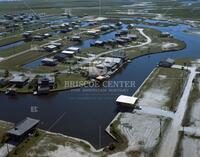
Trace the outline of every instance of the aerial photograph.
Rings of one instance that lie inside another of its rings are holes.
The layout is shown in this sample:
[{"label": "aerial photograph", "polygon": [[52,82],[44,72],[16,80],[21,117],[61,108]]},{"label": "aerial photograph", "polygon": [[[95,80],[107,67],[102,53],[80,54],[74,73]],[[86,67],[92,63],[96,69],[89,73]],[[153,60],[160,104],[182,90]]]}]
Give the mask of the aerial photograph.
[{"label": "aerial photograph", "polygon": [[0,157],[200,157],[200,0],[0,0]]}]

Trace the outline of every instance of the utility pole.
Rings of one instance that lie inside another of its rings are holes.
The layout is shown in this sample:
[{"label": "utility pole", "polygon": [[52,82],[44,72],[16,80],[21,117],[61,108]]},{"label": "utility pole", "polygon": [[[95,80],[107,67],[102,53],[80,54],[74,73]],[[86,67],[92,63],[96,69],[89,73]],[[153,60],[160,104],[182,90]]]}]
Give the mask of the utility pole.
[{"label": "utility pole", "polygon": [[99,0],[99,17],[101,17],[102,13],[102,2],[103,1]]},{"label": "utility pole", "polygon": [[101,126],[99,126],[99,150],[101,147]]}]

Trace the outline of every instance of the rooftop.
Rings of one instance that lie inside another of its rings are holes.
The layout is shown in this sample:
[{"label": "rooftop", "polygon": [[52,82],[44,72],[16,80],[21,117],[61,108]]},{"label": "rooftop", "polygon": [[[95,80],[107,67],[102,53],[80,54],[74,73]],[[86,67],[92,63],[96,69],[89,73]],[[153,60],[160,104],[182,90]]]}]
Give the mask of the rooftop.
[{"label": "rooftop", "polygon": [[16,125],[13,129],[10,130],[6,133],[12,134],[17,136],[21,136],[22,135],[29,130],[39,123],[39,120],[33,119],[28,117]]},{"label": "rooftop", "polygon": [[122,95],[118,97],[116,101],[118,103],[126,104],[133,105],[135,104],[138,99],[139,98],[128,96]]}]

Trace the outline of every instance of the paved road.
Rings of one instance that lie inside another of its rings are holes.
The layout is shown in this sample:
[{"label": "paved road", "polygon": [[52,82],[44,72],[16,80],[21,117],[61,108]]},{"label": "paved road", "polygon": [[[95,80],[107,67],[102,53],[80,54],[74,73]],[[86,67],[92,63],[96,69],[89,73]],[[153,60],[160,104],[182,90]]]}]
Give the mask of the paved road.
[{"label": "paved road", "polygon": [[[196,72],[196,68],[194,67],[189,67],[188,69],[190,72],[189,77],[187,82],[183,93],[179,103],[178,106],[177,110],[175,114],[171,124],[170,124],[169,128],[166,133],[162,140],[160,147],[157,154],[156,153],[156,157],[173,157],[175,152],[177,143],[179,138],[179,130],[181,130],[182,126],[182,121],[184,117],[187,107],[188,97],[189,99],[190,92],[192,88],[193,79],[195,78]],[[177,66],[177,68],[181,68],[179,67]],[[173,67],[176,68],[176,66]]]}]

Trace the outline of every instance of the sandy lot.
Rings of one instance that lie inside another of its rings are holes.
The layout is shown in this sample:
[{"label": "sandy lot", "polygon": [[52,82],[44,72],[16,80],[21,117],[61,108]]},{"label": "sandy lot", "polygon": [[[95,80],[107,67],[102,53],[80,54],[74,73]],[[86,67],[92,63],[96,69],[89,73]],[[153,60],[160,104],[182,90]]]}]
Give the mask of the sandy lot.
[{"label": "sandy lot", "polygon": [[152,107],[161,108],[163,109],[166,103],[169,99],[168,95],[167,97],[168,89],[166,88],[160,88],[155,87],[153,88],[152,88],[144,92],[142,98],[139,100],[137,105],[142,106],[148,106]]},{"label": "sandy lot", "polygon": [[160,121],[158,117],[154,116],[146,115],[142,114],[122,113],[122,116],[120,120],[120,124],[118,127],[118,128],[124,136],[125,135],[128,140],[129,144],[128,142],[129,148],[130,148],[134,150],[138,150],[142,149],[149,150],[153,149],[154,147],[157,143],[159,139],[160,127]]},{"label": "sandy lot", "polygon": [[45,137],[35,146],[31,148],[26,152],[27,157],[36,157],[34,156],[41,157],[76,157],[95,157],[96,155],[92,153],[88,152],[78,145],[66,142],[64,145],[53,142],[50,138],[46,137]]},{"label": "sandy lot", "polygon": [[191,157],[189,156],[194,157],[200,157],[200,140],[198,139],[196,139],[186,136],[185,135],[181,144],[182,151],[180,156],[183,157]]}]

